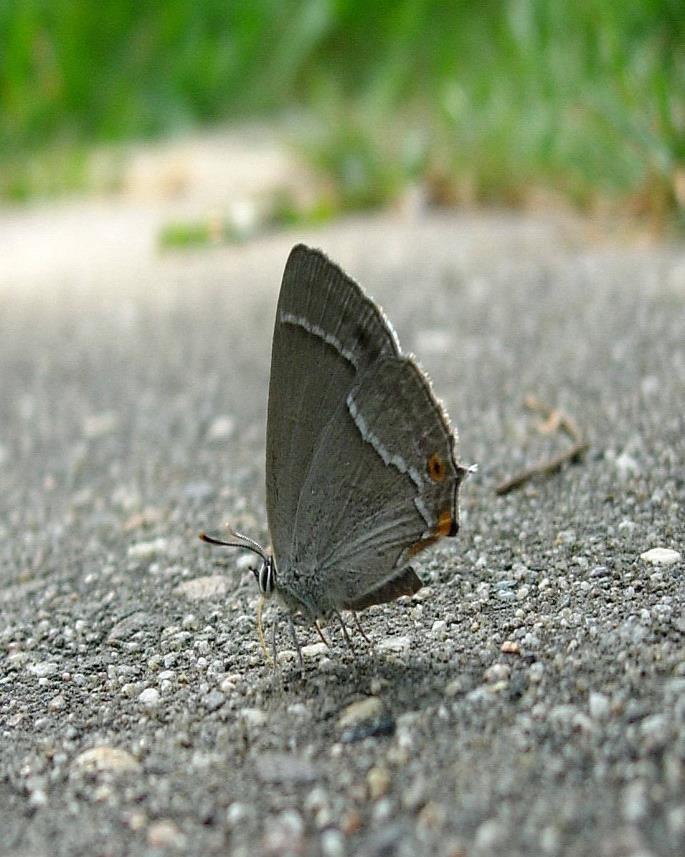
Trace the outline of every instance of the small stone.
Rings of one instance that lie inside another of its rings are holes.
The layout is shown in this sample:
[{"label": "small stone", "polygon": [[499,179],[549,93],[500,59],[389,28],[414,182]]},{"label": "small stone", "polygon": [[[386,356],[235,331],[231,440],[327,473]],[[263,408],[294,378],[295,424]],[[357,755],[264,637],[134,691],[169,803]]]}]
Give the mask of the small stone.
[{"label": "small stone", "polygon": [[247,804],[239,802],[233,802],[228,807],[226,811],[226,823],[230,830],[240,826],[241,823],[249,816],[250,812],[249,806]]},{"label": "small stone", "polygon": [[154,848],[169,848],[180,849],[184,847],[185,843],[185,837],[173,821],[166,819],[162,819],[151,824],[148,829],[147,834],[147,841],[150,846]]},{"label": "small stone", "polygon": [[367,697],[347,706],[339,715],[337,724],[339,729],[345,729],[365,721],[377,718],[383,713],[383,702],[377,697]]},{"label": "small stone", "polygon": [[488,682],[492,683],[494,682],[505,681],[509,678],[511,671],[511,667],[507,664],[495,663],[486,670],[484,674],[484,679]]},{"label": "small stone", "polygon": [[640,468],[636,459],[624,450],[621,454],[616,457],[614,463],[620,478],[625,479],[640,473]]},{"label": "small stone", "polygon": [[496,819],[490,819],[480,824],[476,832],[474,843],[475,848],[485,853],[491,853],[506,840],[506,832],[501,824]]},{"label": "small stone", "polygon": [[654,565],[669,565],[674,564],[680,561],[682,557],[678,551],[672,549],[656,547],[649,550],[640,555],[641,559]]},{"label": "small stone", "polygon": [[128,616],[114,625],[107,638],[107,643],[112,643],[127,639],[135,633],[148,625],[148,615],[142,611],[139,611]]},{"label": "small stone", "polygon": [[521,650],[519,643],[515,641],[510,640],[506,640],[501,644],[500,651],[505,654],[520,654]]},{"label": "small stone", "polygon": [[204,481],[191,481],[183,485],[183,493],[185,497],[191,500],[198,501],[208,500],[214,493],[214,488],[211,483]]},{"label": "small stone", "polygon": [[113,412],[102,412],[102,413],[90,415],[84,419],[82,428],[84,436],[90,439],[98,438],[110,433],[116,429],[119,421],[118,415]]},{"label": "small stone", "polygon": [[363,826],[363,821],[361,816],[357,810],[352,809],[343,816],[341,824],[341,830],[345,836],[351,836],[359,832]]},{"label": "small stone", "polygon": [[447,622],[443,619],[434,621],[431,630],[431,635],[439,639],[444,640],[447,635]]},{"label": "small stone", "polygon": [[147,688],[141,692],[138,697],[138,701],[147,708],[151,709],[156,707],[160,701],[160,692],[155,688]]},{"label": "small stone", "polygon": [[34,809],[39,809],[45,806],[48,800],[45,790],[41,788],[37,788],[32,790],[29,797],[29,806]]},{"label": "small stone", "polygon": [[590,572],[590,578],[599,578],[603,577],[610,576],[610,572],[607,566],[594,566]]},{"label": "small stone", "polygon": [[605,695],[598,692],[591,692],[589,695],[589,709],[591,717],[596,720],[605,720],[608,716],[610,712],[610,699]]},{"label": "small stone", "polygon": [[163,554],[167,552],[169,544],[167,539],[161,537],[156,539],[148,541],[135,543],[129,546],[127,552],[129,557],[135,559],[148,559],[159,554]]},{"label": "small stone", "polygon": [[266,752],[259,755],[255,761],[255,771],[257,776],[262,782],[271,783],[284,783],[290,785],[311,783],[319,779],[319,772],[315,765],[305,759],[290,753],[272,752]]},{"label": "small stone", "polygon": [[78,755],[72,764],[74,768],[89,772],[107,771],[117,773],[136,769],[140,766],[138,760],[126,750],[106,745],[102,745],[88,749]]},{"label": "small stone", "polygon": [[410,651],[411,645],[411,640],[405,636],[396,636],[392,637],[387,637],[379,641],[375,647],[378,652],[406,655]]},{"label": "small stone", "polygon": [[135,810],[134,810],[124,814],[123,820],[130,830],[135,831],[143,829],[147,822],[147,818],[144,812]]},{"label": "small stone", "polygon": [[300,814],[294,810],[287,810],[282,812],[277,816],[266,821],[263,841],[265,854],[276,855],[295,853],[302,853],[302,841],[304,830],[304,823]]},{"label": "small stone", "polygon": [[43,661],[41,662],[34,662],[27,667],[28,671],[38,678],[45,678],[54,674],[57,673],[59,668],[57,663],[49,661]]},{"label": "small stone", "polygon": [[225,415],[220,415],[215,418],[209,427],[207,434],[207,439],[211,442],[215,442],[224,440],[228,438],[233,434],[235,427],[235,421],[231,416]]},{"label": "small stone", "polygon": [[265,712],[260,709],[247,707],[239,710],[239,716],[249,725],[253,727],[260,727],[267,722],[267,716]]},{"label": "small stone", "polygon": [[56,711],[64,708],[65,704],[65,699],[62,694],[58,694],[50,700],[48,704],[48,708],[52,711]]},{"label": "small stone", "polygon": [[210,712],[218,710],[225,702],[225,695],[218,690],[214,690],[205,696],[203,700],[205,708]]},{"label": "small stone", "polygon": [[440,804],[434,801],[429,801],[423,806],[418,815],[417,822],[425,828],[429,829],[438,830],[444,826],[446,813],[444,807]]},{"label": "small stone", "polygon": [[340,831],[330,827],[322,832],[320,841],[322,853],[325,857],[342,857],[346,854],[345,839],[343,835]]},{"label": "small stone", "polygon": [[645,818],[649,810],[645,784],[640,779],[628,784],[623,791],[622,798],[622,810],[623,818],[628,822],[635,823],[640,821]]},{"label": "small stone", "polygon": [[387,769],[379,767],[374,767],[369,770],[366,778],[370,799],[376,800],[388,793],[391,782],[391,778]]},{"label": "small stone", "polygon": [[174,594],[185,596],[190,601],[218,600],[223,598],[228,590],[228,581],[223,575],[209,575],[191,579],[183,582],[174,588]]},{"label": "small stone", "polygon": [[647,751],[654,752],[663,749],[669,741],[669,728],[667,718],[660,714],[654,714],[644,719],[640,725],[640,733],[643,737]]},{"label": "small stone", "polygon": [[318,642],[310,645],[303,646],[301,651],[304,658],[317,658],[325,654],[329,651],[329,647],[324,642]]}]

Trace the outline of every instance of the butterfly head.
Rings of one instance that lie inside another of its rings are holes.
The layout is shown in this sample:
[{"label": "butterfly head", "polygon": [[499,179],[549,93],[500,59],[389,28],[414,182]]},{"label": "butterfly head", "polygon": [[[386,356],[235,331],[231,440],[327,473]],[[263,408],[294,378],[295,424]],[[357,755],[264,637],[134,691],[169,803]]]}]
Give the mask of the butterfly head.
[{"label": "butterfly head", "polygon": [[253,569],[253,573],[261,594],[268,599],[276,589],[276,569],[273,557],[264,548],[251,538],[230,529],[231,540],[218,539],[203,532],[199,534],[200,539],[210,544],[222,546],[242,548],[250,551],[261,558],[261,566],[257,569]]}]

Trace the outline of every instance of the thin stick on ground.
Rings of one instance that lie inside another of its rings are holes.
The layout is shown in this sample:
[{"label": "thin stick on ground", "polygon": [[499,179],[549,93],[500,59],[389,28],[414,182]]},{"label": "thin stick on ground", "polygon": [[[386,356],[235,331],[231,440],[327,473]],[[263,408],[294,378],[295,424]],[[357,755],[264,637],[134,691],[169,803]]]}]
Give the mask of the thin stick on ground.
[{"label": "thin stick on ground", "polygon": [[529,394],[524,401],[526,408],[540,414],[544,417],[544,422],[538,425],[539,431],[547,433],[558,430],[563,431],[572,441],[571,446],[564,451],[549,459],[537,463],[523,470],[500,483],[495,490],[498,495],[503,495],[521,486],[534,477],[540,475],[548,475],[557,471],[563,464],[579,459],[589,447],[576,422],[570,416],[559,410],[547,406],[534,396]]}]

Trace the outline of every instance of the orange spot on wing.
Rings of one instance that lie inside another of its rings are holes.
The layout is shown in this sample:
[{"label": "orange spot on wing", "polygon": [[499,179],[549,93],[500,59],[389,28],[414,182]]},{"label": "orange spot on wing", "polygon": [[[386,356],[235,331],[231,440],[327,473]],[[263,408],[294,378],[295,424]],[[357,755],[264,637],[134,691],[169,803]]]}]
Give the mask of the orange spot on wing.
[{"label": "orange spot on wing", "polygon": [[453,522],[451,510],[447,509],[440,514],[436,528],[434,532],[435,532],[436,537],[440,538],[449,535],[453,528]]},{"label": "orange spot on wing", "polygon": [[427,471],[430,478],[433,482],[442,482],[446,478],[447,472],[447,468],[445,463],[437,453],[433,453],[427,460]]},{"label": "orange spot on wing", "polygon": [[431,535],[419,540],[408,548],[408,556],[412,557],[444,537],[456,534],[456,523],[452,517],[452,513],[449,508],[440,513],[436,526]]}]

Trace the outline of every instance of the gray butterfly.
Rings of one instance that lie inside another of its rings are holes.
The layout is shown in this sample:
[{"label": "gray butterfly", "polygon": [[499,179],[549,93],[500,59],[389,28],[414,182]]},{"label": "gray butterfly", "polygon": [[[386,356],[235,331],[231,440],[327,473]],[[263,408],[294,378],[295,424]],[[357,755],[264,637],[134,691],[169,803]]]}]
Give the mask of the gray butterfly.
[{"label": "gray butterfly", "polygon": [[395,332],[379,307],[357,284],[321,252],[298,244],[291,252],[285,268],[278,304],[273,338],[266,441],[266,499],[272,554],[248,537],[233,532],[230,542],[200,534],[209,543],[245,548],[260,556],[262,565],[254,574],[265,597],[275,593],[288,612],[300,659],[291,615],[299,614],[312,624],[339,615],[341,610],[356,611],[414,593],[423,585],[409,563],[417,554],[445,536],[455,536],[458,529],[458,489],[468,469],[456,462],[455,434],[424,373],[410,356],[402,355]]}]

